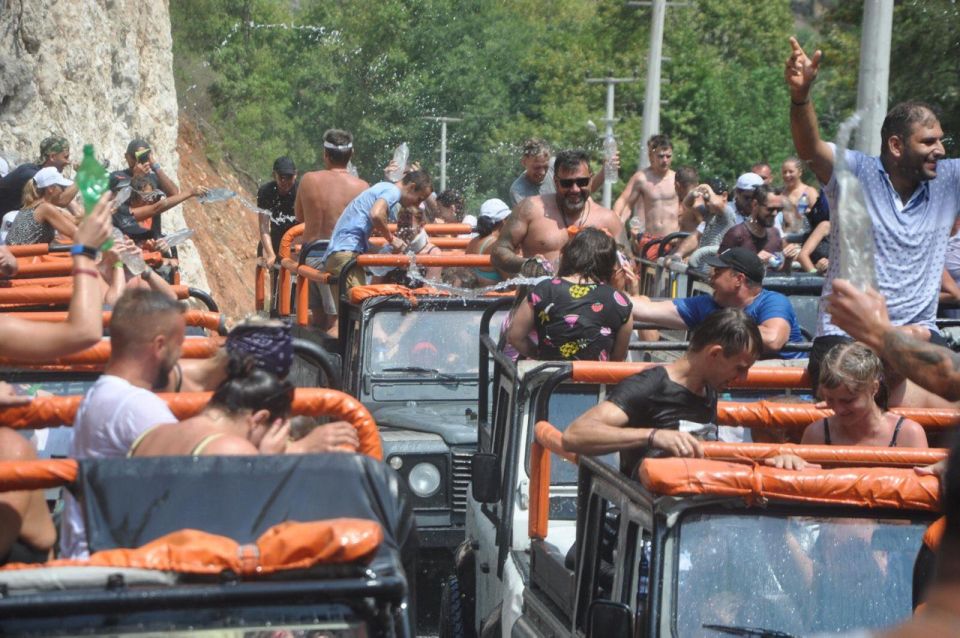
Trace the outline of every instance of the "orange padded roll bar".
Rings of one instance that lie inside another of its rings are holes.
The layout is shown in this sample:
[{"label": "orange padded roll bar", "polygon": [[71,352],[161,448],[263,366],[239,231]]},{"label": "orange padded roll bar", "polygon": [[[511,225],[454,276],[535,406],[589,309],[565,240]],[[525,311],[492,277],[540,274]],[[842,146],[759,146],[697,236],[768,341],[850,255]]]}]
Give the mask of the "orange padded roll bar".
[{"label": "orange padded roll bar", "polygon": [[290,314],[291,306],[290,290],[291,284],[291,268],[295,269],[297,263],[291,259],[291,248],[294,240],[303,235],[304,224],[300,223],[290,228],[283,236],[279,245],[278,251],[281,267],[278,277],[278,310],[281,316],[286,316]]},{"label": "orange padded roll bar", "polygon": [[[429,267],[474,267],[491,266],[490,255],[468,255],[454,254],[452,255],[423,255],[414,257],[414,264]],[[362,254],[357,257],[357,264],[361,266],[390,267],[407,267],[411,262],[410,257],[404,254]]]},{"label": "orange padded roll bar", "polygon": [[[819,419],[833,415],[833,410],[821,410],[808,403],[779,403],[762,400],[757,402],[718,402],[717,423],[723,425],[764,428],[768,427],[791,428],[802,428]],[[960,409],[935,409],[896,407],[889,411],[909,418],[929,429],[944,429],[960,425]]]},{"label": "orange padded roll bar", "polygon": [[758,462],[782,454],[792,454],[798,456],[811,463],[850,466],[907,466],[912,467],[929,465],[946,458],[946,450],[942,449],[895,447],[811,445],[742,443],[709,442],[702,442],[705,458],[724,460]]},{"label": "orange padded roll bar", "polygon": [[531,449],[530,480],[528,528],[528,534],[530,538],[542,540],[546,538],[549,522],[549,492],[550,486],[551,452],[573,463],[577,463],[577,455],[566,451],[562,444],[562,433],[547,421],[540,421],[535,424],[534,441]]},{"label": "orange padded roll bar", "polygon": [[15,277],[20,278],[43,277],[69,275],[73,267],[73,260],[68,258],[38,262],[32,261],[30,263],[18,262],[18,271]]},{"label": "orange padded roll bar", "polygon": [[[215,332],[225,331],[224,324],[224,316],[216,312],[204,311],[192,309],[186,311],[183,315],[188,326],[199,327]],[[33,312],[25,311],[23,312],[12,312],[4,313],[4,316],[15,317],[26,320],[45,322],[66,322],[68,311],[41,311]],[[108,325],[112,315],[111,311],[103,311],[103,322],[104,326]]]},{"label": "orange padded roll bar", "polygon": [[[632,375],[662,364],[656,363],[572,361],[572,381],[590,383],[614,384]],[[730,387],[746,389],[771,389],[810,388],[809,379],[804,368],[793,367],[754,366],[749,371],[746,381],[735,383]]]},{"label": "orange padded roll bar", "polygon": [[29,570],[52,567],[97,567],[145,569],[166,572],[213,575],[227,572],[253,577],[296,569],[307,569],[319,565],[332,565],[369,561],[383,540],[383,532],[379,522],[362,519],[339,518],[330,520],[303,522],[288,521],[272,526],[251,544],[241,544],[230,538],[193,529],[181,530],[164,535],[138,548],[118,548],[96,552],[86,559],[63,559],[46,562],[42,565],[21,563],[5,566],[4,570]]},{"label": "orange padded roll bar", "polygon": [[267,276],[267,269],[257,263],[255,270],[255,310],[259,312],[265,309],[266,286]]},{"label": "orange padded roll bar", "polygon": [[70,483],[76,480],[78,472],[78,465],[76,460],[70,459],[51,459],[47,460],[0,461],[0,492],[11,491],[54,488]]},{"label": "orange padded roll bar", "polygon": [[31,286],[47,287],[66,286],[71,286],[73,282],[73,276],[50,276],[48,277],[19,277],[0,281],[0,288],[21,288]]},{"label": "orange padded roll bar", "polygon": [[13,245],[7,246],[15,257],[27,257],[44,256],[50,253],[50,244],[32,244],[30,245]]},{"label": "orange padded roll bar", "polygon": [[[105,365],[109,359],[111,350],[111,344],[109,340],[101,340],[99,343],[83,351],[53,360],[42,362],[32,362],[0,357],[0,366],[29,368],[40,365],[57,365],[61,366],[80,365]],[[222,341],[222,339],[215,337],[199,338],[189,338],[185,340],[182,349],[181,358],[208,358],[214,354]]]},{"label": "orange padded roll bar", "polygon": [[[292,414],[311,416],[331,416],[351,423],[357,430],[360,441],[359,452],[378,459],[382,460],[382,447],[377,426],[369,412],[357,399],[339,391],[323,388],[297,388],[295,392],[292,407]],[[58,397],[36,397],[28,404],[0,410],[0,425],[18,429],[47,427],[72,424],[82,397],[78,396],[62,396]],[[176,417],[181,420],[194,416],[204,408],[213,394],[209,392],[165,393],[158,394],[168,405]]]},{"label": "orange padded roll bar", "polygon": [[[39,286],[25,286],[16,288],[0,288],[0,304],[15,304],[19,305],[38,304],[55,304],[68,305],[72,299],[73,286],[63,286],[50,288]],[[179,299],[185,299],[189,297],[189,287],[178,285],[171,287]]]},{"label": "orange padded roll bar", "polygon": [[[470,242],[470,238],[450,237],[431,237],[429,242],[438,248],[446,250],[464,250]],[[371,237],[369,241],[370,246],[380,248],[386,245],[386,240],[381,237]]]},{"label": "orange padded roll bar", "polygon": [[[445,224],[429,223],[423,226],[429,236],[446,235],[465,235],[474,233],[475,229],[468,224],[456,223]],[[390,223],[388,226],[392,232],[396,232],[397,228],[397,223]]]},{"label": "orange padded roll bar", "polygon": [[868,507],[880,507],[907,510],[935,511],[939,509],[939,480],[933,476],[919,476],[912,469],[896,468],[818,469],[796,471],[702,459],[661,458],[644,460],[639,471],[640,482],[650,491],[664,495],[708,495],[740,497],[752,503],[772,498],[801,502]]}]

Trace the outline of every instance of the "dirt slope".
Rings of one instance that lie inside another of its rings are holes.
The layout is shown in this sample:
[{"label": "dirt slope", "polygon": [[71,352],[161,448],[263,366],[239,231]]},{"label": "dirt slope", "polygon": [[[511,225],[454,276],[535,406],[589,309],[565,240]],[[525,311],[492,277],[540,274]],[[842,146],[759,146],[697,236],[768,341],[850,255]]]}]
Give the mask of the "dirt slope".
[{"label": "dirt slope", "polygon": [[[235,199],[202,205],[192,198],[183,204],[183,214],[188,227],[197,232],[193,239],[204,266],[211,293],[223,312],[234,318],[240,318],[254,312],[254,275],[257,240],[257,217]],[[181,189],[191,189],[198,185],[229,188],[249,201],[255,201],[255,192],[252,196],[228,167],[212,165],[205,156],[201,133],[182,110],[179,119],[178,147],[180,156],[179,175]]]}]

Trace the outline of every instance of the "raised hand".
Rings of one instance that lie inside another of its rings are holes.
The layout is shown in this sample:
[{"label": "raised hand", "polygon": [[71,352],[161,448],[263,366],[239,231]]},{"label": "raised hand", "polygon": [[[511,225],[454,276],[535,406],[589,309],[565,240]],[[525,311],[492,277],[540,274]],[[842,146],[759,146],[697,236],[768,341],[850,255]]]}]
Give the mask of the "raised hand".
[{"label": "raised hand", "polygon": [[808,57],[795,37],[790,36],[790,43],[792,51],[786,62],[785,73],[785,81],[791,94],[791,99],[795,102],[804,102],[808,99],[810,87],[816,78],[819,71],[819,65],[822,55],[821,50],[816,50],[812,58]]}]

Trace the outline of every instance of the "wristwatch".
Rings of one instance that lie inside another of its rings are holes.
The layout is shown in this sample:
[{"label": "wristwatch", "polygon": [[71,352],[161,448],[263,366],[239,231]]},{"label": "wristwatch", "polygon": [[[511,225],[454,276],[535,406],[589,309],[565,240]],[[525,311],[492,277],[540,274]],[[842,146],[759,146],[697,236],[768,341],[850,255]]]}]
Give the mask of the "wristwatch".
[{"label": "wristwatch", "polygon": [[97,248],[76,244],[76,245],[71,246],[69,253],[73,256],[82,255],[94,260],[96,259],[99,252]]},{"label": "wristwatch", "polygon": [[151,164],[151,168],[155,174],[157,172],[160,170],[161,166],[159,162],[153,162],[155,163]]}]

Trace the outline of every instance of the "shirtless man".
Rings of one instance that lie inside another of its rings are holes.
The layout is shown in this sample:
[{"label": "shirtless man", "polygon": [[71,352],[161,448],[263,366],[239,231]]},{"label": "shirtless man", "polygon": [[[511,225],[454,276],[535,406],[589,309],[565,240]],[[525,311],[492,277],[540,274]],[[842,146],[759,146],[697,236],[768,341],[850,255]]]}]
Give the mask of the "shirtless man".
[{"label": "shirtless man", "polygon": [[[618,217],[622,224],[628,225],[632,217],[636,217],[639,223],[631,232],[635,253],[639,254],[641,247],[650,241],[661,238],[679,230],[679,202],[675,186],[675,172],[670,168],[672,161],[672,144],[667,136],[658,134],[651,137],[647,144],[650,162],[650,166],[634,174],[615,203],[613,211]],[[643,255],[651,259],[656,257],[655,247],[650,249],[651,254]]]},{"label": "shirtless man", "polygon": [[353,154],[352,135],[346,131],[331,128],[324,133],[324,170],[308,172],[302,176],[295,203],[295,212],[296,220],[305,224],[303,238],[304,243],[320,239],[329,239],[336,223],[346,206],[358,195],[370,186],[367,182],[351,175],[347,171],[347,166]]},{"label": "shirtless man", "polygon": [[570,236],[569,228],[577,229],[586,226],[591,226],[606,229],[614,238],[622,231],[622,224],[615,214],[590,199],[592,176],[587,153],[581,150],[566,150],[557,154],[554,165],[554,194],[533,196],[521,200],[504,222],[498,239],[491,250],[492,266],[506,273],[522,273],[530,277],[538,272],[538,265],[547,262],[556,269],[560,253]]}]

